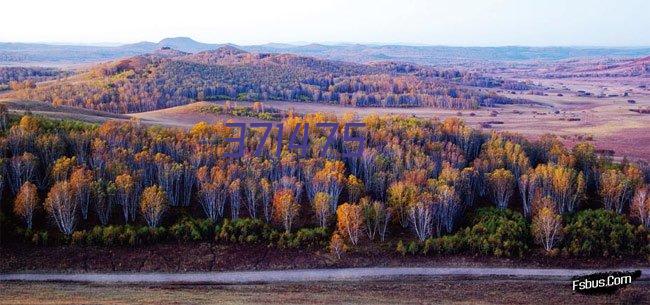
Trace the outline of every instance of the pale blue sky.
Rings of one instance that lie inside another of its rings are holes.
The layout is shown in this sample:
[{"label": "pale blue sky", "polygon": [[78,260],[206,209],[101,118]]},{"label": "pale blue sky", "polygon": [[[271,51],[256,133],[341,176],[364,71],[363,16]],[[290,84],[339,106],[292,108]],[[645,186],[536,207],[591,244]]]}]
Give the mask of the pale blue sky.
[{"label": "pale blue sky", "polygon": [[322,0],[318,1],[298,0],[248,0],[208,1],[204,0],[160,1],[116,0],[111,1],[67,0],[59,1],[15,0],[2,3],[0,14],[0,42],[62,42],[83,43],[157,41],[165,37],[188,36],[203,42],[215,43],[258,44],[270,42],[314,42],[397,43],[427,45],[481,46],[523,45],[541,46],[650,46],[650,0],[601,1],[597,0],[455,0],[448,1],[402,0]]}]

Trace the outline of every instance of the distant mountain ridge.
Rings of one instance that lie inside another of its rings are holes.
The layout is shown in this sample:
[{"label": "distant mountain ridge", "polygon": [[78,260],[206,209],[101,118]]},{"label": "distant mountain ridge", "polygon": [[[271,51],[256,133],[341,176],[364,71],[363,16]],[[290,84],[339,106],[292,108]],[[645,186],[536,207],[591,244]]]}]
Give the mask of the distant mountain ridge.
[{"label": "distant mountain ridge", "polygon": [[199,42],[187,37],[164,38],[159,42],[142,42],[111,47],[25,43],[0,43],[0,65],[17,64],[24,62],[36,63],[97,62],[150,53],[165,47],[185,52],[192,53],[217,49],[224,46],[232,46],[249,52],[264,53],[286,53],[360,63],[366,63],[376,61],[397,61],[433,65],[451,65],[465,62],[486,61],[497,62],[501,61],[560,60],[579,58],[606,58],[641,57],[650,55],[650,47],[619,47],[615,48],[599,47],[527,47],[523,46],[479,47],[423,46],[344,44],[333,45],[315,44],[297,45],[274,43],[259,45],[239,46],[232,44],[212,44]]},{"label": "distant mountain ridge", "polygon": [[146,52],[150,52],[153,50],[160,49],[166,47],[177,50],[185,52],[193,53],[210,50],[217,49],[228,44],[210,44],[198,42],[188,37],[173,37],[171,38],[166,38],[157,43],[149,42],[143,42],[132,44],[128,44],[120,46],[120,48],[127,49],[140,49]]}]

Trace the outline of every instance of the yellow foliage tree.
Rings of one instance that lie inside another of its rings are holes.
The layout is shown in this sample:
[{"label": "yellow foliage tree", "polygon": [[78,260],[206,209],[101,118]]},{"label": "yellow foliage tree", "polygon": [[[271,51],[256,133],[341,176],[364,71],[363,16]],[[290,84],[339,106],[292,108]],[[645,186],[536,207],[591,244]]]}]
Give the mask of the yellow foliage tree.
[{"label": "yellow foliage tree", "polygon": [[331,197],[327,193],[323,192],[317,192],[312,202],[312,207],[317,218],[319,225],[324,228],[327,227],[327,222],[331,213],[330,203]]},{"label": "yellow foliage tree", "polygon": [[488,174],[488,182],[493,194],[493,198],[495,203],[499,208],[503,209],[507,208],[510,199],[513,193],[514,187],[515,178],[513,174],[508,170],[504,169],[495,169],[492,173]]},{"label": "yellow foliage tree", "polygon": [[130,174],[126,173],[121,175],[120,175],[115,178],[115,185],[117,193],[117,201],[122,207],[123,214],[125,222],[127,223],[131,220],[135,220],[135,213],[137,210],[137,202],[133,200],[133,196],[135,188],[135,182],[133,178]]},{"label": "yellow foliage tree", "polygon": [[156,185],[145,188],[142,194],[140,205],[140,210],[147,223],[149,227],[157,227],[159,224],[163,214],[166,210],[168,203],[168,199],[166,194],[162,187]]},{"label": "yellow foliage tree", "polygon": [[[541,204],[542,208],[537,211],[533,217],[532,224],[532,233],[537,243],[543,246],[546,251],[551,251],[560,239],[562,231],[561,232],[562,224],[561,216],[556,213],[552,207],[553,203],[547,203],[545,204]],[[551,201],[550,197],[544,197],[541,201]]]},{"label": "yellow foliage tree", "polygon": [[392,183],[388,190],[388,204],[397,215],[397,218],[402,226],[405,227],[408,225],[408,218],[407,211],[408,207],[415,203],[417,199],[417,194],[418,190],[416,186],[412,184],[400,181]]},{"label": "yellow foliage tree", "polygon": [[339,232],[344,232],[348,237],[352,245],[356,245],[358,243],[363,227],[363,222],[364,218],[363,211],[361,206],[347,203],[344,203],[338,207],[337,212],[337,227]]},{"label": "yellow foliage tree", "polygon": [[349,202],[358,202],[358,201],[364,194],[365,187],[363,181],[362,181],[355,176],[350,174],[347,180],[348,198]]}]

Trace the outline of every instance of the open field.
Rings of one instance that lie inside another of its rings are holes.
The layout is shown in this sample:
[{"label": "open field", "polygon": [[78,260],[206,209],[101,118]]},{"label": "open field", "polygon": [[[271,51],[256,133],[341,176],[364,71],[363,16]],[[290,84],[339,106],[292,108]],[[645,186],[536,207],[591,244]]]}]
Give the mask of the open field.
[{"label": "open field", "polygon": [[93,110],[66,106],[54,106],[50,103],[37,101],[27,101],[12,99],[0,99],[0,104],[5,105],[8,109],[10,113],[21,114],[28,112],[30,112],[34,114],[57,119],[66,119],[77,120],[92,123],[101,123],[110,120],[129,120],[129,116]]},{"label": "open field", "polygon": [[[528,80],[548,88],[543,96],[526,93],[516,95],[525,98],[552,106],[552,110],[542,115],[526,115],[525,110],[523,114],[514,116],[512,124],[507,123],[497,126],[495,129],[513,131],[534,137],[544,133],[552,133],[560,136],[565,139],[565,144],[572,145],[580,139],[590,139],[600,150],[612,150],[618,158],[624,156],[635,159],[650,160],[650,156],[647,152],[650,148],[650,136],[647,132],[650,128],[650,114],[630,111],[634,109],[648,109],[650,105],[650,92],[624,80],[610,80],[600,79],[596,80],[574,79],[534,79]],[[583,91],[593,94],[590,96],[579,96],[578,91]],[[597,97],[593,95],[604,95],[607,97]]]},{"label": "open field", "polygon": [[156,125],[168,127],[189,128],[193,125],[199,122],[215,123],[221,121],[231,120],[248,122],[261,120],[250,118],[236,117],[228,115],[217,115],[201,112],[200,108],[210,103],[204,102],[199,102],[188,105],[153,111],[131,114],[118,114],[88,109],[66,106],[54,106],[50,103],[35,101],[27,101],[12,99],[0,99],[0,103],[8,107],[10,113],[21,114],[28,112],[50,118],[77,120],[90,123],[102,123],[109,120],[126,121],[136,119],[141,123],[147,125]]},{"label": "open field", "polygon": [[398,304],[579,304],[646,304],[650,296],[648,282],[637,282],[612,295],[587,295],[572,293],[570,282],[549,280],[515,280],[507,278],[435,277],[419,277],[390,280],[301,283],[236,285],[116,285],[68,283],[32,283],[26,282],[0,283],[0,304],[141,304]]},{"label": "open field", "polygon": [[262,120],[246,117],[237,117],[229,115],[218,115],[202,111],[203,107],[212,104],[208,102],[197,102],[188,105],[180,106],[164,109],[138,113],[128,114],[128,116],[142,120],[144,122],[151,124],[156,124],[164,126],[188,128],[199,122],[206,122],[212,124],[229,120],[241,122],[261,122]]}]

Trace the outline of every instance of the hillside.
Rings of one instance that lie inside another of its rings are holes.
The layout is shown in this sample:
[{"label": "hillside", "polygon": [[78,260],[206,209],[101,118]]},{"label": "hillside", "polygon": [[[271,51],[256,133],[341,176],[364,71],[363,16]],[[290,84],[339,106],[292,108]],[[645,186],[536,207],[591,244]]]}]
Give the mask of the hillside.
[{"label": "hillside", "polygon": [[523,103],[527,101],[508,98],[476,89],[468,89],[467,86],[498,87],[504,82],[473,73],[450,70],[439,70],[431,67],[392,62],[361,64],[327,60],[287,54],[251,53],[229,46],[213,50],[191,54],[166,48],[147,54],[96,65],[75,76],[59,81],[40,84],[35,88],[28,88],[12,93],[17,98],[46,101],[54,104],[81,107],[116,113],[126,113],[147,111],[183,105],[199,100],[240,100],[245,101],[264,100],[301,101],[361,107],[418,107],[422,106],[458,109],[470,109],[497,104]]},{"label": "hillside", "polygon": [[9,112],[21,115],[28,113],[56,119],[65,119],[76,120],[91,123],[101,123],[110,120],[130,120],[128,116],[87,109],[65,106],[53,106],[52,104],[44,102],[23,100],[5,99],[0,99],[0,105],[6,107]]},{"label": "hillside", "polygon": [[569,77],[637,77],[646,78],[650,77],[650,56],[627,59],[613,59],[591,60],[577,60],[561,62],[539,74],[544,77],[562,78]]},{"label": "hillside", "polygon": [[0,99],[0,107],[4,106],[10,114],[20,115],[31,114],[52,119],[79,121],[89,123],[103,123],[109,121],[127,122],[135,120],[144,125],[152,125],[168,127],[189,128],[195,124],[201,122],[206,122],[212,124],[229,120],[246,122],[251,121],[261,121],[247,118],[230,115],[217,115],[204,111],[205,107],[209,107],[212,103],[201,102],[164,109],[137,113],[126,115],[68,106],[54,106],[48,102],[8,99]]},{"label": "hillside", "polygon": [[11,89],[12,90],[34,86],[36,82],[49,80],[69,75],[71,72],[53,68],[41,67],[0,67],[0,92]]},{"label": "hillside", "polygon": [[155,125],[169,127],[176,127],[188,129],[198,123],[203,122],[210,124],[215,124],[219,122],[233,121],[234,122],[267,122],[265,120],[254,117],[224,113],[215,113],[215,111],[210,111],[215,107],[221,107],[217,104],[208,102],[198,102],[164,109],[128,114],[129,117],[137,119],[144,124],[151,125]]}]

